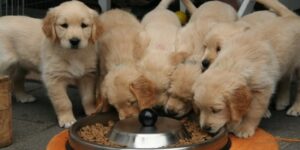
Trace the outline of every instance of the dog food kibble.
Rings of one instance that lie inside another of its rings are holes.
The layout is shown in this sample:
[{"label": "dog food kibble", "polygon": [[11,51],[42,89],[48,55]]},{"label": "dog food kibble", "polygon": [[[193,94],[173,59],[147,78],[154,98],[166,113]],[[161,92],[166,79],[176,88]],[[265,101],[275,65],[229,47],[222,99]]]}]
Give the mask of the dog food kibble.
[{"label": "dog food kibble", "polygon": [[[114,122],[110,121],[108,123],[104,125],[105,124],[98,123],[90,125],[83,127],[78,131],[78,135],[84,140],[111,147],[126,147],[114,143],[110,141],[109,142],[108,135],[110,131],[114,125]],[[187,139],[180,139],[176,144],[169,146],[172,147],[177,147],[185,145],[194,144],[202,142],[207,140],[211,138],[212,137],[208,134],[202,131],[201,130],[196,122],[190,121],[186,121],[186,119],[183,123],[185,127],[190,134],[191,138]]]}]

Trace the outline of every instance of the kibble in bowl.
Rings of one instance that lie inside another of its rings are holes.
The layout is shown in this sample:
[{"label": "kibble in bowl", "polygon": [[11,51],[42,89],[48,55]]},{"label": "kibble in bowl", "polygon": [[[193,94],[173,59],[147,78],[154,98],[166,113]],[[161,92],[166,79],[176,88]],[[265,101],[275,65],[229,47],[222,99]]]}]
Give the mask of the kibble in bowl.
[{"label": "kibble in bowl", "polygon": [[[95,149],[108,150],[119,149],[123,150],[135,149],[133,148],[128,148],[124,145],[120,145],[110,141],[108,138],[111,131],[114,125],[118,120],[116,114],[100,114],[93,116],[88,117],[78,121],[76,124],[74,124],[70,130],[70,136],[69,140],[71,147],[75,150],[83,150],[81,149],[88,150]],[[222,149],[228,145],[229,141],[227,134],[224,130],[220,131],[217,135],[212,136],[206,133],[201,131],[197,123],[190,121],[184,121],[183,123],[191,138],[184,139],[180,139],[176,144],[169,145],[168,147],[154,148],[150,148],[154,150],[157,149],[157,150],[161,149],[168,150],[168,149],[173,150],[198,149],[202,147],[205,148],[200,150],[213,149]]]}]

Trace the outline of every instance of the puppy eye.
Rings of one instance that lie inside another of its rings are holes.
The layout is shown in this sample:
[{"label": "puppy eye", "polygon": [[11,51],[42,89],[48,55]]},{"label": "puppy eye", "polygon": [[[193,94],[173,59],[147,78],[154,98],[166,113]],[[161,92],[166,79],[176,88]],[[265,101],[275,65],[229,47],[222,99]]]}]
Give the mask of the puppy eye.
[{"label": "puppy eye", "polygon": [[216,114],[217,113],[221,112],[222,109],[218,109],[212,108],[212,113]]},{"label": "puppy eye", "polygon": [[88,27],[88,25],[84,23],[81,23],[81,27],[84,28]]},{"label": "puppy eye", "polygon": [[64,28],[68,28],[68,24],[64,23],[64,24],[59,25]]},{"label": "puppy eye", "polygon": [[130,106],[135,106],[137,103],[137,101],[127,101],[127,105]]},{"label": "puppy eye", "polygon": [[221,47],[219,46],[217,46],[217,49],[216,49],[218,53],[221,49]]},{"label": "puppy eye", "polygon": [[203,45],[204,50],[208,47],[205,45]]}]

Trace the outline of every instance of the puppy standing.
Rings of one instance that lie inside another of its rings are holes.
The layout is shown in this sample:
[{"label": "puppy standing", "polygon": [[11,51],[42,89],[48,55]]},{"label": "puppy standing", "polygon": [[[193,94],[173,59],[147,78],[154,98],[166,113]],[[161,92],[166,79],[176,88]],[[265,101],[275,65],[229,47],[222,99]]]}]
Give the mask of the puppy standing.
[{"label": "puppy standing", "polygon": [[14,94],[17,100],[23,103],[27,102],[31,102],[35,100],[35,98],[29,94],[25,93],[24,84],[26,74],[30,71],[39,72],[40,62],[40,54],[41,44],[40,40],[44,38],[44,35],[42,29],[42,20],[23,16],[6,16],[0,18],[0,74],[4,74],[8,75],[12,78]]},{"label": "puppy standing", "polygon": [[270,98],[274,92],[277,82],[286,75],[288,75],[300,66],[299,58],[300,54],[300,19],[277,1],[272,1],[266,0],[266,3],[271,3],[275,5],[280,6],[290,13],[285,16],[277,19],[263,26],[247,31],[232,38],[224,43],[223,49],[215,61],[205,73],[198,77],[193,87],[195,94],[195,105],[200,109],[200,126],[207,131],[213,133],[217,132],[221,127],[225,126],[238,137],[246,138],[252,136],[268,106]]},{"label": "puppy standing", "polygon": [[162,0],[156,8],[150,12],[143,18],[142,23],[145,27],[146,33],[149,37],[150,42],[147,48],[144,56],[138,64],[139,68],[143,75],[136,79],[132,85],[132,90],[138,99],[147,99],[152,101],[156,101],[151,104],[164,105],[167,99],[167,94],[166,90],[168,89],[170,80],[170,76],[173,70],[174,70],[174,66],[171,61],[170,57],[173,52],[175,52],[175,41],[177,32],[181,26],[180,22],[178,18],[175,13],[166,9],[173,0]]},{"label": "puppy standing", "polygon": [[42,78],[58,118],[59,125],[62,127],[70,127],[76,120],[72,111],[72,105],[68,97],[66,89],[68,84],[73,83],[77,83],[85,112],[88,115],[95,112],[95,95],[94,91],[97,54],[96,49],[96,41],[101,31],[100,23],[97,18],[98,14],[93,10],[89,8],[81,2],[77,1],[70,1],[61,4],[58,6],[49,10],[43,22],[43,30],[47,38],[46,37],[43,41],[41,56],[41,66]]},{"label": "puppy standing", "polygon": [[193,5],[190,0],[185,0],[183,1],[189,10],[192,14],[190,21],[180,30],[177,36],[176,45],[176,51],[174,55],[176,59],[183,59],[183,62],[177,66],[171,77],[171,84],[168,90],[170,96],[165,106],[165,110],[168,114],[173,115],[180,117],[184,115],[190,111],[192,107],[191,103],[193,98],[192,86],[197,76],[202,73],[201,66],[201,59],[204,53],[203,46],[203,41],[204,37],[213,25],[223,22],[234,22],[237,18],[237,14],[233,7],[225,3],[217,1],[213,1],[207,2],[202,5],[198,8]]},{"label": "puppy standing", "polygon": [[[115,107],[118,112],[120,119],[124,119],[133,116],[138,115],[140,107],[144,107],[143,101],[137,101],[137,98],[130,92],[131,83],[142,74],[137,70],[136,64],[141,58],[148,43],[147,39],[144,35],[144,31],[143,27],[136,17],[129,13],[121,10],[115,9],[106,12],[100,15],[100,19],[103,23],[104,31],[101,37],[99,38],[100,48],[101,73],[104,72],[107,74],[100,75],[105,77],[102,83],[101,88],[102,105],[108,102],[110,104]],[[103,110],[107,106],[101,106]]]}]

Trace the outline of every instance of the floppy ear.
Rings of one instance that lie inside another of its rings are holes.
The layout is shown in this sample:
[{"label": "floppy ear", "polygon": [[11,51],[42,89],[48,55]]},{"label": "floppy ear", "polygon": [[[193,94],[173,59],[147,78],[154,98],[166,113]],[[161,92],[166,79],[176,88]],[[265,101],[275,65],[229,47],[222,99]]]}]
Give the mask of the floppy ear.
[{"label": "floppy ear", "polygon": [[157,102],[157,100],[155,97],[155,87],[152,82],[145,77],[144,76],[140,76],[135,81],[134,80],[130,86],[130,90],[137,99],[140,110],[141,110],[145,108],[150,108],[154,106]]},{"label": "floppy ear", "polygon": [[242,87],[237,88],[231,96],[227,98],[228,105],[230,112],[232,122],[233,121],[240,121],[245,114],[247,113],[252,100],[252,95],[250,90],[249,87],[245,86],[240,86]]},{"label": "floppy ear", "polygon": [[47,13],[46,17],[43,20],[43,25],[42,27],[43,31],[47,38],[51,39],[53,43],[54,42],[56,41],[55,21],[55,12],[54,8],[51,8]]},{"label": "floppy ear", "polygon": [[94,21],[92,22],[94,22],[92,26],[92,32],[91,37],[90,39],[92,43],[96,43],[99,37],[103,32],[102,22],[100,20],[98,16],[99,16],[97,12],[93,10],[91,10],[92,16]]}]

